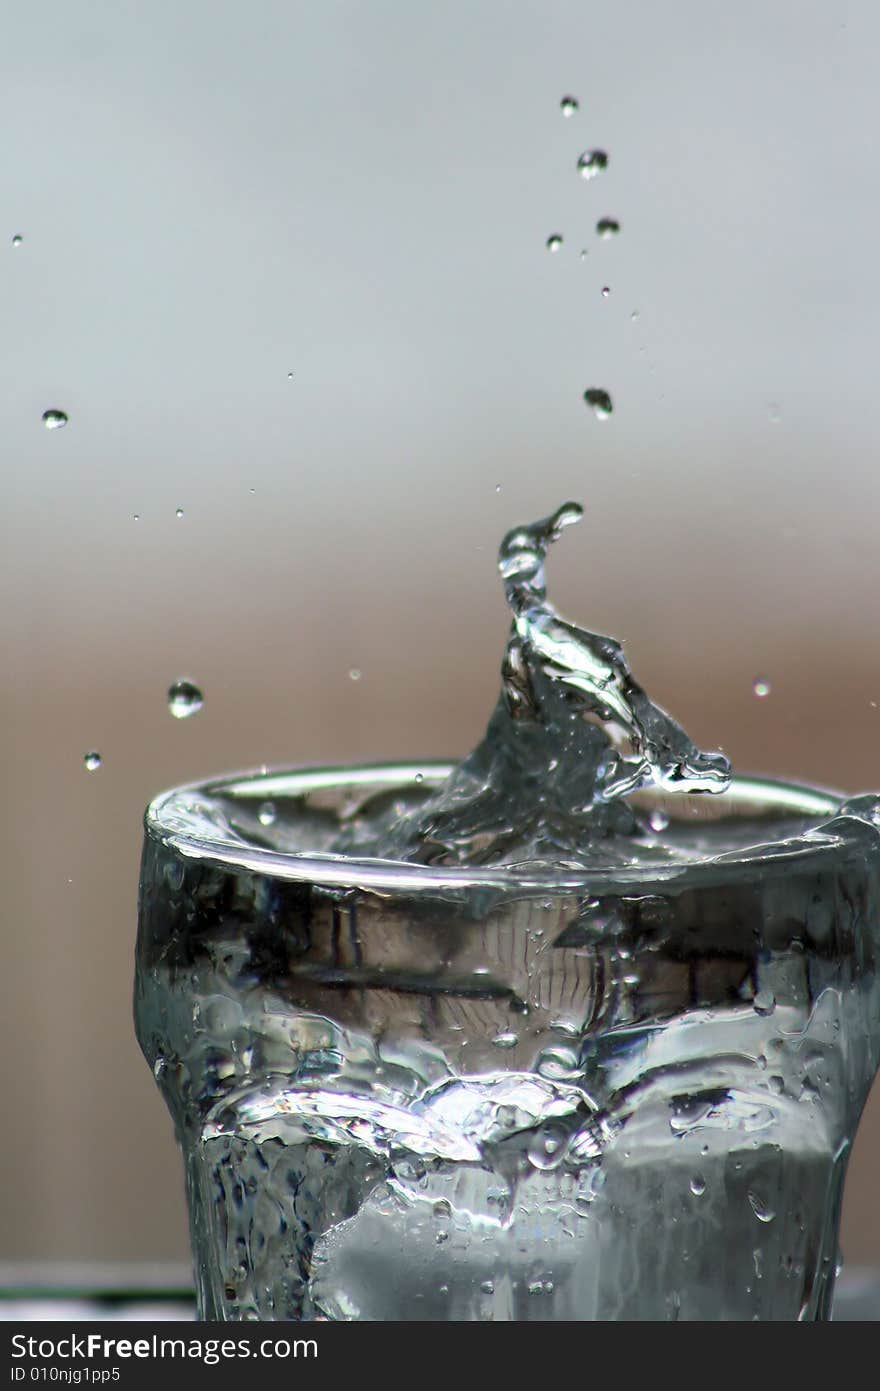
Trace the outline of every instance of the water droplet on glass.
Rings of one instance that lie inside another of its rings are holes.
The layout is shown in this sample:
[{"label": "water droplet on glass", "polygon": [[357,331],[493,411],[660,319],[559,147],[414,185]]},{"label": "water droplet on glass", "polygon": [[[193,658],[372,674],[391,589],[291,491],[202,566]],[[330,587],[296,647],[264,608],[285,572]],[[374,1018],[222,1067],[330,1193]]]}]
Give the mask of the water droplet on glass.
[{"label": "water droplet on glass", "polygon": [[606,152],[597,149],[583,152],[579,158],[577,165],[578,170],[582,178],[590,180],[607,167],[608,159]]},{"label": "water droplet on glass", "polygon": [[663,831],[669,826],[669,818],[667,814],[661,810],[655,809],[649,814],[649,824],[652,831],[658,833]]},{"label": "water droplet on glass", "polygon": [[778,423],[781,419],[781,407],[776,403],[770,403],[768,409],[769,417],[772,423]]},{"label": "water droplet on glass", "polygon": [[752,1004],[755,1012],[762,1016],[768,1016],[772,1014],[776,1007],[776,998],[772,991],[766,990],[759,990],[754,997]]},{"label": "water droplet on glass", "polygon": [[189,718],[203,708],[204,699],[201,690],[193,683],[185,679],[181,679],[171,685],[168,692],[168,705],[170,713],[177,719]]},{"label": "water droplet on glass", "polygon": [[184,516],[184,512],[182,508],[178,507],[175,512],[176,519],[182,519]]},{"label": "water droplet on glass", "polygon": [[695,1174],[690,1181],[690,1189],[695,1196],[701,1196],[705,1193],[706,1187],[706,1182],[703,1176],[699,1174]]},{"label": "water droplet on glass", "polygon": [[56,409],[49,409],[44,412],[42,418],[42,422],[47,429],[54,430],[64,427],[68,422],[68,415],[63,411]]},{"label": "water droplet on glass", "polygon": [[445,1231],[436,1232],[435,1240],[437,1244],[442,1244],[449,1240],[449,1233]]},{"label": "water droplet on glass", "polygon": [[771,689],[771,685],[768,679],[762,676],[759,676],[754,679],[752,686],[754,695],[758,698],[766,698],[770,693]]},{"label": "water droplet on glass", "polygon": [[17,248],[22,245],[23,241],[23,237],[19,234],[15,234],[12,238],[12,246]]},{"label": "water droplet on glass", "polygon": [[269,801],[261,803],[258,809],[258,819],[263,826],[272,826],[275,822],[277,813],[275,805]]},{"label": "water droplet on glass", "polygon": [[505,1032],[495,1036],[492,1040],[494,1046],[505,1049],[509,1049],[515,1047],[518,1041],[518,1035],[512,1032]]},{"label": "water droplet on glass", "polygon": [[639,311],[635,310],[631,313],[630,318],[632,322],[637,322],[639,319]]},{"label": "water droplet on glass", "polygon": [[498,482],[495,486],[495,490],[496,494],[501,494],[502,490],[502,484]]},{"label": "water droplet on glass", "polygon": [[352,681],[356,682],[360,680],[362,676],[361,670],[356,668],[352,668],[349,672],[349,676]]},{"label": "water droplet on glass", "polygon": [[84,756],[84,765],[87,771],[94,771],[98,769],[102,766],[102,757],[100,753],[96,751],[89,751]]},{"label": "water droplet on glass", "polygon": [[564,117],[569,118],[579,110],[579,102],[573,95],[565,95],[560,102],[560,108]]},{"label": "water droplet on glass", "polygon": [[483,1293],[490,1294],[494,1293],[494,1282],[491,1280],[485,1280],[481,1282],[480,1288]]},{"label": "water droplet on glass", "polygon": [[610,294],[610,286],[603,286],[601,290],[601,294],[603,298],[608,298]]},{"label": "water droplet on glass", "polygon": [[138,522],[140,521],[140,514],[135,513],[134,515],[133,513],[133,521]]},{"label": "water droplet on glass", "polygon": [[287,379],[289,380],[293,380],[294,374],[291,370],[287,374]]},{"label": "water droplet on glass", "polygon": [[560,234],[556,233],[549,236],[546,242],[546,247],[549,252],[554,253],[558,252],[563,243],[563,238]]},{"label": "water droplet on glass", "polygon": [[422,784],[424,775],[420,773],[416,773],[414,780],[417,784]]},{"label": "water droplet on glass", "polygon": [[596,226],[596,231],[600,238],[607,239],[616,235],[620,232],[620,223],[615,219],[609,217],[605,217],[598,220]]},{"label": "water droplet on glass", "polygon": [[753,1191],[748,1191],[748,1200],[756,1217],[763,1223],[769,1223],[775,1218],[775,1211],[767,1204]]},{"label": "water droplet on glass", "polygon": [[612,414],[613,408],[612,400],[608,392],[603,389],[593,387],[588,389],[584,393],[584,401],[591,408],[598,419],[606,419]]}]

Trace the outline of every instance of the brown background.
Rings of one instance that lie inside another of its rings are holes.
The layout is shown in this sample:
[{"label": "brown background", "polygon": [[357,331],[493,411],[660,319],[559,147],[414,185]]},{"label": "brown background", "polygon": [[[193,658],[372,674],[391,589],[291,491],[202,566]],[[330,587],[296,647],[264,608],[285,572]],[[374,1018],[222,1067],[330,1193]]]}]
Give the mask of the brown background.
[{"label": "brown background", "polygon": [[[33,4],[9,10],[0,62],[0,379],[3,383],[2,724],[4,738],[2,1255],[7,1258],[176,1258],[186,1247],[180,1173],[167,1118],[132,1037],[130,995],[141,808],[162,787],[226,769],[273,763],[458,755],[477,738],[493,701],[506,622],[493,557],[501,532],[577,496],[588,514],[552,557],[552,596],[581,623],[624,638],[635,673],[703,745],[722,744],[739,770],[782,774],[853,790],[880,786],[880,659],[876,639],[878,220],[876,6],[753,0],[736,6],[554,3],[213,3]],[[842,1244],[851,1263],[879,1260],[880,1094],[867,1114],[852,1161]],[[181,675],[203,685],[205,709],[186,723],[170,719],[164,692]],[[577,154],[595,144],[609,150],[609,169],[591,184],[576,177]],[[581,404],[586,386],[611,390],[616,413],[601,424]],[[39,418],[51,406],[70,412],[67,429],[45,432]],[[620,218],[621,236],[601,242],[592,229],[600,215]],[[581,112],[565,121],[558,100],[572,90]],[[105,766],[86,774],[81,757],[96,747]],[[772,680],[766,701],[751,694],[757,673]],[[554,231],[566,239],[554,257],[543,246]]]}]

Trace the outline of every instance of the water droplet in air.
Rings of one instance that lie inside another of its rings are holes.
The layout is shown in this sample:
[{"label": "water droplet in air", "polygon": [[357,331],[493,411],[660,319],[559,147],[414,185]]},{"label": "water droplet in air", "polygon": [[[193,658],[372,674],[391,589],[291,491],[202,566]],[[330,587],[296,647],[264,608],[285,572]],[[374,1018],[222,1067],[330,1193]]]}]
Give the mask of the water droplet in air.
[{"label": "water droplet in air", "polygon": [[596,231],[600,238],[607,239],[616,235],[620,232],[620,223],[615,219],[608,217],[604,217],[599,220],[596,225]]},{"label": "water droplet in air", "polygon": [[182,519],[184,516],[184,512],[182,508],[178,507],[175,512],[176,519]]},{"label": "water droplet in air", "polygon": [[258,819],[263,826],[269,826],[273,825],[276,819],[276,807],[272,802],[266,801],[261,804],[258,809]]},{"label": "water droplet in air", "polygon": [[64,427],[68,422],[68,415],[63,411],[56,409],[49,409],[44,412],[42,418],[42,422],[47,429],[54,430]]},{"label": "water droplet in air", "polygon": [[701,1196],[705,1193],[706,1187],[706,1182],[703,1176],[699,1174],[695,1174],[690,1181],[690,1189],[695,1196]]},{"label": "water droplet in air", "polygon": [[18,248],[23,242],[23,237],[19,234],[15,234],[12,238],[12,246]]},{"label": "water droplet in air", "polygon": [[776,1007],[776,998],[772,991],[766,990],[759,990],[754,997],[752,1002],[754,1011],[761,1016],[768,1016],[772,1014]]},{"label": "water droplet in air", "polygon": [[87,771],[94,771],[98,769],[102,766],[102,757],[100,753],[96,751],[89,751],[84,756],[84,765]]},{"label": "water droplet in air", "polygon": [[775,1218],[775,1211],[768,1205],[753,1191],[748,1191],[748,1200],[756,1217],[763,1223],[769,1223]]},{"label": "water droplet in air", "polygon": [[661,810],[655,809],[649,814],[649,824],[652,831],[658,833],[663,831],[669,826],[669,818],[667,814]]},{"label": "water droplet in air", "polygon": [[612,400],[608,392],[603,389],[593,387],[588,389],[584,393],[584,401],[591,408],[598,419],[606,419],[612,414],[613,408]]},{"label": "water droplet in air", "polygon": [[353,668],[349,672],[349,676],[352,681],[356,682],[360,680],[362,675],[361,669]]},{"label": "water droplet in air", "polygon": [[558,252],[563,243],[563,238],[561,234],[555,233],[548,237],[546,243],[546,247],[549,252],[554,253]]},{"label": "water droplet in air", "polygon": [[579,158],[577,165],[578,170],[582,178],[591,179],[606,168],[608,163],[607,152],[597,149],[583,152]]},{"label": "water droplet in air", "polygon": [[579,102],[573,95],[565,95],[559,104],[564,117],[569,118],[579,110]]},{"label": "water droplet in air", "polygon": [[190,717],[198,712],[203,707],[204,699],[201,690],[193,683],[185,679],[181,679],[172,684],[168,692],[168,705],[170,713],[177,719],[182,719]]},{"label": "water droplet in air", "polygon": [[603,298],[608,298],[610,294],[610,286],[603,286],[601,290],[601,294]]},{"label": "water droplet in air", "polygon": [[771,689],[771,685],[768,679],[762,676],[759,676],[754,679],[752,686],[754,695],[758,698],[766,698],[770,693]]}]

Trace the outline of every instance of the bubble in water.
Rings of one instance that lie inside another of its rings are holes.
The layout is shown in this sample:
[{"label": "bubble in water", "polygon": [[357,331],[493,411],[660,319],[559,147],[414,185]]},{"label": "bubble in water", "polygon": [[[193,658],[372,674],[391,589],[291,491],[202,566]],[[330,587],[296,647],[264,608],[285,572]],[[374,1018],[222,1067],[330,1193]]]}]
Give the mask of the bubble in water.
[{"label": "bubble in water", "polygon": [[653,809],[649,816],[649,824],[652,831],[659,834],[669,826],[669,818],[667,814],[659,809]]},{"label": "bubble in water", "polygon": [[600,388],[590,387],[584,393],[584,401],[591,408],[598,419],[606,419],[613,413],[613,405],[612,400],[608,392]]},{"label": "bubble in water", "polygon": [[768,679],[762,676],[758,676],[753,680],[752,688],[754,695],[758,698],[766,698],[770,693],[771,689],[771,685]]},{"label": "bubble in water", "polygon": [[549,252],[554,253],[558,252],[563,243],[563,238],[561,234],[555,233],[549,236],[546,242],[546,247]]},{"label": "bubble in water", "polygon": [[705,1193],[706,1187],[706,1179],[700,1174],[694,1174],[690,1181],[690,1188],[692,1193],[696,1196],[701,1196]]},{"label": "bubble in water", "polygon": [[176,519],[182,519],[184,516],[184,512],[182,508],[178,507],[175,512]]},{"label": "bubble in water", "polygon": [[754,1213],[758,1220],[764,1223],[769,1223],[775,1218],[775,1211],[767,1204],[754,1192],[750,1190],[748,1193],[748,1201]]},{"label": "bubble in water", "polygon": [[560,108],[564,117],[569,118],[579,110],[579,102],[573,95],[566,95],[561,99]]},{"label": "bubble in water", "polygon": [[170,713],[177,719],[189,718],[203,708],[204,699],[201,690],[189,680],[181,679],[172,684],[168,691],[168,705]]},{"label": "bubble in water", "polygon": [[592,179],[606,168],[608,163],[607,153],[598,149],[583,152],[578,160],[577,167],[582,179]]},{"label": "bubble in water", "polygon": [[68,416],[65,412],[58,409],[48,409],[43,413],[42,422],[47,429],[53,430],[63,428],[68,422]]},{"label": "bubble in water", "polygon": [[762,1016],[768,1016],[772,1014],[776,1007],[776,998],[772,991],[766,990],[759,990],[754,997],[753,1002],[753,1008],[756,1013]]},{"label": "bubble in water", "polygon": [[23,237],[19,234],[15,234],[12,238],[12,246],[18,248],[23,242]]},{"label": "bubble in water", "polygon": [[96,751],[89,751],[84,756],[84,765],[87,771],[94,771],[98,769],[102,766],[102,757],[100,753]]},{"label": "bubble in water", "polygon": [[352,668],[349,672],[349,676],[352,681],[356,682],[360,680],[362,676],[361,670],[357,668]]},{"label": "bubble in water", "polygon": [[263,826],[272,826],[275,822],[277,813],[275,805],[269,801],[261,803],[258,809],[258,819]]},{"label": "bubble in water", "polygon": [[608,217],[603,217],[597,221],[596,227],[596,231],[600,238],[607,239],[616,235],[620,232],[620,223],[615,219]]}]

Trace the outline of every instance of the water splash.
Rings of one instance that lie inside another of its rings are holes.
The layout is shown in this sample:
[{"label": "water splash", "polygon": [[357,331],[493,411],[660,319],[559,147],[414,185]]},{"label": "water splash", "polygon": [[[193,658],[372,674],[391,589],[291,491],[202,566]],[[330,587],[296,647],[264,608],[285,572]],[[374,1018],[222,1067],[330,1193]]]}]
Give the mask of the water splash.
[{"label": "water splash", "polygon": [[567,502],[548,518],[511,530],[501,543],[498,563],[513,620],[502,664],[502,690],[484,738],[437,792],[417,808],[390,824],[369,847],[353,832],[335,848],[429,863],[591,862],[596,842],[609,835],[649,833],[624,797],[651,784],[672,792],[724,792],[729,784],[730,764],[720,752],[703,753],[670,716],[652,702],[632,674],[619,643],[562,619],[547,598],[544,562],[549,545],[584,514],[580,504]]}]

